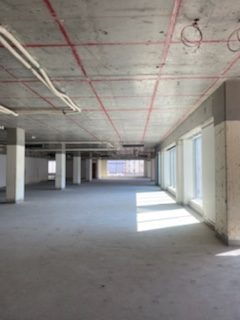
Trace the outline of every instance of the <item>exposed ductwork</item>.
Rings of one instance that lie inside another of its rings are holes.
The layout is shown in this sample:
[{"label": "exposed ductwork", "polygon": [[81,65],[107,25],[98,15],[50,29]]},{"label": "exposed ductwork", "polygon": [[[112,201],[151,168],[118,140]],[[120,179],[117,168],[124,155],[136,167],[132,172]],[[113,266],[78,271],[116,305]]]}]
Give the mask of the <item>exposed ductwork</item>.
[{"label": "exposed ductwork", "polygon": [[81,109],[73,102],[69,96],[57,89],[51,80],[46,72],[34,58],[30,54],[19,42],[13,35],[2,26],[0,26],[0,42],[13,56],[29,70],[31,71],[36,78],[42,82],[53,94],[59,98],[74,112],[81,112]]}]

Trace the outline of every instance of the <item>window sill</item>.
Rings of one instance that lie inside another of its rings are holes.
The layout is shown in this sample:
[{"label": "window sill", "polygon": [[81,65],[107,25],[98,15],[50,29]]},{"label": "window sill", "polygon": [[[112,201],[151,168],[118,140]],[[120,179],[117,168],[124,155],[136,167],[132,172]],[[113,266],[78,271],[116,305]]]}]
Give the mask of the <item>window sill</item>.
[{"label": "window sill", "polygon": [[189,206],[198,213],[202,215],[203,215],[204,211],[203,213],[203,203],[201,199],[193,199],[189,201]]}]

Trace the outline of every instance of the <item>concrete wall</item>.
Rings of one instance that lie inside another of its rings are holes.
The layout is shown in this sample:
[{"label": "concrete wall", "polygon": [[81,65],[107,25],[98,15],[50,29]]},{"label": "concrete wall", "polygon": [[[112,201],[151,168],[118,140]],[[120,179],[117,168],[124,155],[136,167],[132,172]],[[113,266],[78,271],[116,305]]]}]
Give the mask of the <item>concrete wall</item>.
[{"label": "concrete wall", "polygon": [[[240,80],[229,80],[220,86],[210,97],[167,137],[162,142],[159,146],[156,151],[160,150],[164,161],[163,169],[165,178],[161,180],[162,187],[166,188],[167,177],[165,171],[168,171],[167,164],[167,160],[165,154],[168,147],[172,144],[178,144],[183,140],[183,174],[180,179],[180,186],[181,190],[178,201],[181,199],[184,204],[190,204],[203,215],[204,219],[214,225],[217,234],[229,244],[240,244],[240,153]],[[203,194],[201,203],[200,199],[193,199],[193,195],[191,191],[193,175],[191,175],[193,158],[192,150],[192,137],[198,133],[202,133],[202,188]]]},{"label": "concrete wall", "polygon": [[[224,117],[225,89],[225,84],[223,84],[197,109],[163,141],[157,149],[161,151],[161,156],[162,162],[161,169],[162,173],[161,186],[163,189],[167,189],[169,179],[168,175],[169,167],[169,162],[167,150],[172,145],[177,145],[177,170],[176,174],[177,178],[176,199],[179,203],[188,204],[192,205],[193,196],[193,150],[192,137],[198,133],[202,133],[202,156],[203,170],[202,181],[203,191],[202,208],[198,207],[199,211],[203,216],[206,221],[216,225],[226,226],[226,222],[224,219],[224,214],[218,213],[220,221],[216,220],[216,209],[215,207],[216,201],[220,201],[223,212],[225,212],[224,205],[226,191],[224,185],[222,192],[218,193],[221,198],[221,200],[216,196],[215,179],[215,173],[218,169],[216,163],[215,152],[219,153],[220,158],[224,158],[217,149],[218,141],[215,141],[216,130],[220,132],[223,130],[216,127],[215,121],[221,122]],[[219,143],[222,147],[224,136],[218,135]],[[219,161],[219,168],[223,168],[223,164]]]},{"label": "concrete wall", "polygon": [[[44,158],[26,157],[25,160],[25,183],[28,184],[33,183],[37,183],[41,181],[46,181],[48,178],[48,160]],[[0,155],[0,187],[5,187],[6,185],[6,155]]]}]

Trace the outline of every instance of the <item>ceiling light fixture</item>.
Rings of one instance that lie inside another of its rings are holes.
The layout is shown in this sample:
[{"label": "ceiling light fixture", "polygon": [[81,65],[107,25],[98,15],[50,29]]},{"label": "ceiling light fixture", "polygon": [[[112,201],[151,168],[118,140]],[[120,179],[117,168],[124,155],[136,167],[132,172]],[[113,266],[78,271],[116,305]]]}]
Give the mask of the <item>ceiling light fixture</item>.
[{"label": "ceiling light fixture", "polygon": [[49,90],[63,101],[69,108],[75,112],[81,112],[81,109],[73,102],[69,96],[57,89],[51,80],[46,72],[34,58],[30,54],[20,43],[13,35],[2,26],[0,26],[0,43],[20,62],[36,76]]}]

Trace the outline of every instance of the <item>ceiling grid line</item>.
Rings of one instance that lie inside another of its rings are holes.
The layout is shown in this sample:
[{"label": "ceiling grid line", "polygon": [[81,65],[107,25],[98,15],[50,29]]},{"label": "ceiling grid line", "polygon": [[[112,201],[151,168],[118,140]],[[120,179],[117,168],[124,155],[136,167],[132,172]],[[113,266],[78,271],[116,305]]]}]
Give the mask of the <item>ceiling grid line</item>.
[{"label": "ceiling grid line", "polygon": [[169,23],[166,39],[163,50],[162,57],[159,70],[158,77],[156,81],[148,110],[147,118],[145,124],[143,134],[141,140],[143,142],[146,135],[147,130],[154,105],[161,76],[161,74],[162,70],[166,63],[169,50],[174,31],[178,14],[181,6],[182,0],[175,0],[174,3],[172,12]]},{"label": "ceiling grid line", "polygon": [[[71,41],[71,45],[75,47],[97,46],[129,46],[142,45],[146,46],[157,45],[161,45],[165,43],[165,41],[135,41],[137,42],[132,41],[126,42],[128,41],[123,41],[121,42],[92,42],[72,43]],[[24,45],[22,45],[26,48],[64,48],[69,47],[69,44],[59,43],[29,43]],[[201,44],[227,44],[228,40],[222,39],[208,39],[210,40],[205,39],[207,40],[202,40]],[[174,40],[169,43],[172,44],[182,45],[182,42],[178,40]],[[0,48],[4,48],[1,44]],[[232,42],[236,41],[238,40],[232,40]]]},{"label": "ceiling grid line", "polygon": [[[31,92],[39,98],[47,103],[55,110],[59,110],[54,104],[45,97],[44,97],[38,93],[38,92],[33,89],[27,84],[23,81],[19,81],[18,79],[17,83],[24,86]],[[70,121],[74,123],[80,128],[85,131],[94,138],[97,139],[96,135],[95,135],[85,128],[81,126],[74,120],[68,117],[67,117]],[[1,68],[12,77],[16,79],[17,79],[15,75],[13,74],[7,69],[4,66],[0,65]],[[54,129],[58,131],[60,130]]]},{"label": "ceiling grid line", "polygon": [[[217,89],[218,85],[220,85],[226,77],[224,77],[227,73],[240,59],[240,54],[239,54],[235,56],[231,62],[227,64],[223,70],[215,80],[208,87],[200,96],[196,101],[193,106],[189,108],[189,112],[179,119],[173,126],[161,139],[161,141],[162,141],[176,129],[178,125],[182,123],[201,103],[205,101],[203,100],[204,96],[209,96],[209,94],[213,89]],[[218,82],[222,81],[221,82],[221,83]]]},{"label": "ceiling grid line", "polygon": [[[224,76],[212,75],[193,75],[195,76],[188,75],[176,76],[166,75],[162,75],[161,78],[163,80],[179,80],[184,79],[199,80],[214,79],[219,78]],[[153,77],[145,78],[140,78],[136,77],[136,78],[131,77],[127,78],[109,78],[95,79],[91,79],[91,82],[111,82],[138,81],[140,82],[145,81],[158,81],[157,76]],[[63,82],[69,83],[70,82],[83,82],[88,83],[90,82],[86,79],[76,78],[70,79],[64,78],[66,79],[60,78],[52,78],[52,81]],[[0,78],[0,83],[15,83],[19,82],[32,83],[37,83],[40,81],[30,78],[32,79],[26,79],[6,80],[1,80]]]},{"label": "ceiling grid line", "polygon": [[65,28],[59,19],[50,1],[51,0],[43,0],[51,15],[57,24],[60,30],[66,41],[71,49],[72,53],[74,57],[84,76],[87,78],[89,85],[99,104],[105,114],[113,129],[121,142],[121,137],[118,131],[104,105],[101,99],[91,81],[83,65],[79,55],[74,46],[70,40],[70,38]]}]

